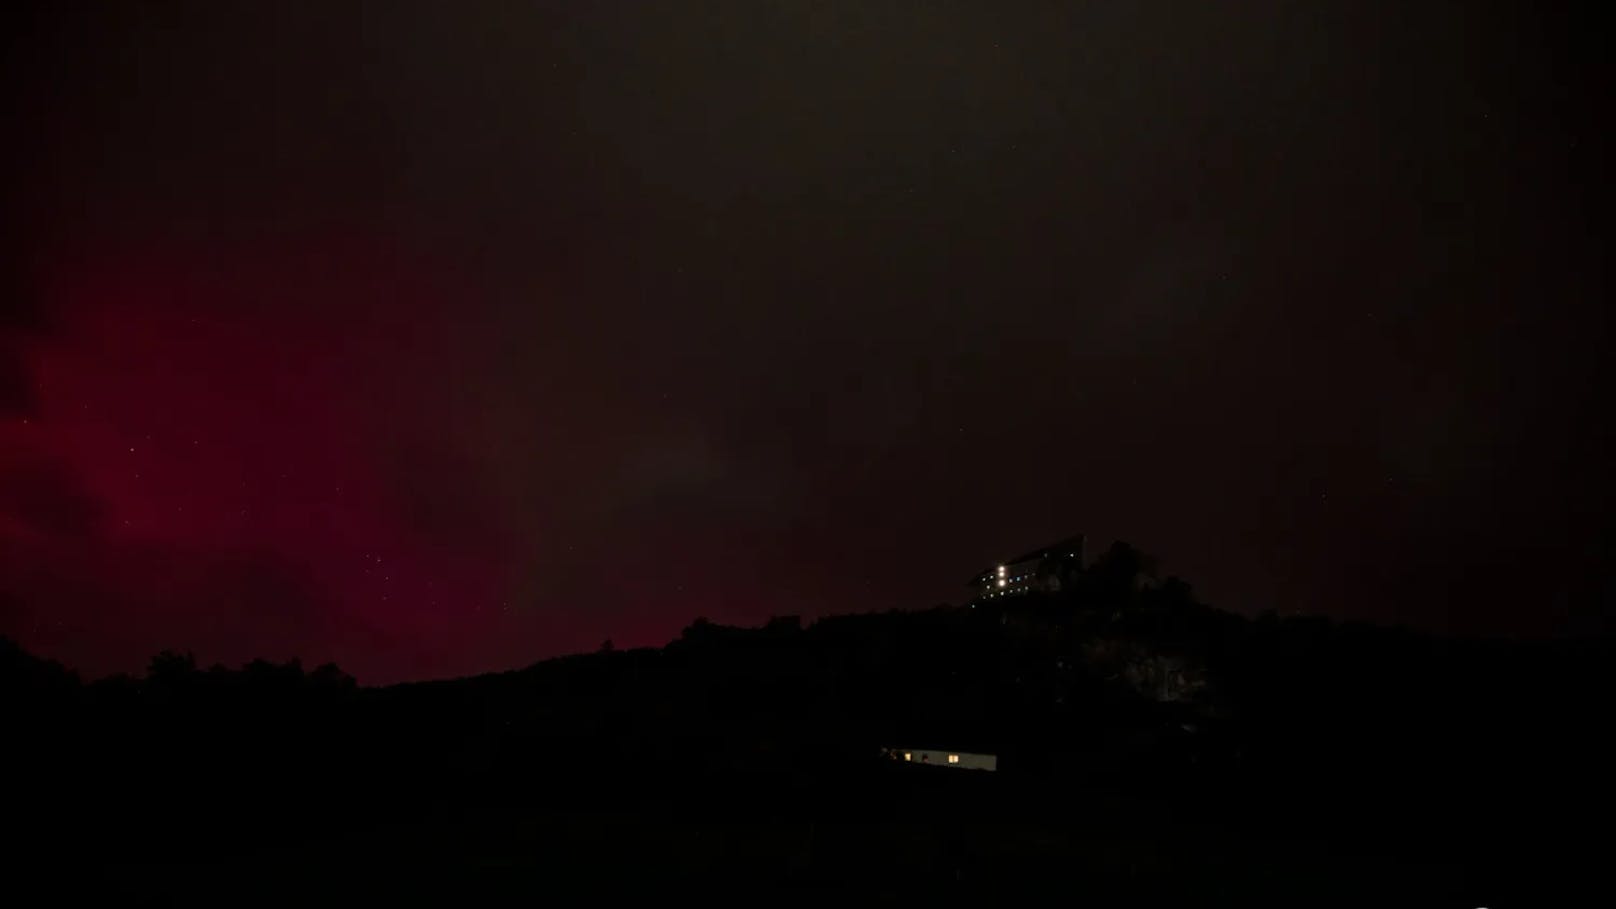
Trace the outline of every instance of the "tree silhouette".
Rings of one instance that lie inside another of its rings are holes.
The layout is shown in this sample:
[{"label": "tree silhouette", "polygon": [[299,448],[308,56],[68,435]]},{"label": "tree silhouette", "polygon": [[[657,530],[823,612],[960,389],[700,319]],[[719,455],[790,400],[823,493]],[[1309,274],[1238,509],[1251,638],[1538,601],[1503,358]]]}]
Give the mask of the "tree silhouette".
[{"label": "tree silhouette", "polygon": [[1090,590],[1104,602],[1119,602],[1129,600],[1150,578],[1153,573],[1153,567],[1150,559],[1138,549],[1123,541],[1116,541],[1098,557],[1087,572]]},{"label": "tree silhouette", "polygon": [[149,663],[146,677],[148,681],[160,684],[184,684],[193,680],[198,674],[196,659],[193,653],[164,650],[153,657]]}]

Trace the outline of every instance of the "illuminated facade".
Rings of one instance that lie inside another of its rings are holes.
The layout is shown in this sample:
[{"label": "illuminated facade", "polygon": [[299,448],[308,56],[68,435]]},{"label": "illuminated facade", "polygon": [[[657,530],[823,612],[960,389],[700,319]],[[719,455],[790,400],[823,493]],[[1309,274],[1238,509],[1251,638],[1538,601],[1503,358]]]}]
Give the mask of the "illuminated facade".
[{"label": "illuminated facade", "polygon": [[1085,536],[1077,535],[1045,547],[993,565],[972,577],[968,583],[975,588],[975,601],[987,601],[1035,592],[1056,592],[1069,586],[1083,567]]},{"label": "illuminated facade", "polygon": [[997,770],[997,756],[990,754],[924,749],[890,748],[883,750],[884,755],[891,760],[912,765],[933,766],[956,769],[984,770],[992,772]]}]

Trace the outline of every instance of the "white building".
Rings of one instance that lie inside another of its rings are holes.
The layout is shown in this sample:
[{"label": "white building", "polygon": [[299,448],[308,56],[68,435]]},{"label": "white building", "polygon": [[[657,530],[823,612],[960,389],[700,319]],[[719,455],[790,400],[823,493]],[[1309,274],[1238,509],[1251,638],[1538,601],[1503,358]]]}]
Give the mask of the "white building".
[{"label": "white building", "polygon": [[897,748],[888,748],[883,750],[886,757],[899,762],[927,766],[935,766],[947,768],[997,771],[997,755],[940,750]]},{"label": "white building", "polygon": [[997,564],[978,573],[968,583],[976,590],[976,600],[992,600],[1036,591],[1055,592],[1070,584],[1083,567],[1085,536],[1078,535]]}]

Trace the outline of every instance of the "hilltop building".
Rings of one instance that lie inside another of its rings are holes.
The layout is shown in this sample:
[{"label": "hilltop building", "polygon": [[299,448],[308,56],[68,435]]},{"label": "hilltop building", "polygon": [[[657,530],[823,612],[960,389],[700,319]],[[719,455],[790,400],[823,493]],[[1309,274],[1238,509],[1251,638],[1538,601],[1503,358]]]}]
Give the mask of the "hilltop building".
[{"label": "hilltop building", "polygon": [[902,763],[924,766],[932,766],[944,768],[978,770],[993,772],[997,770],[997,755],[989,754],[925,749],[887,748],[882,750],[886,758]]},{"label": "hilltop building", "polygon": [[973,576],[967,583],[975,589],[977,601],[1017,596],[1033,592],[1055,592],[1072,587],[1084,566],[1085,537],[1080,534],[991,566]]}]

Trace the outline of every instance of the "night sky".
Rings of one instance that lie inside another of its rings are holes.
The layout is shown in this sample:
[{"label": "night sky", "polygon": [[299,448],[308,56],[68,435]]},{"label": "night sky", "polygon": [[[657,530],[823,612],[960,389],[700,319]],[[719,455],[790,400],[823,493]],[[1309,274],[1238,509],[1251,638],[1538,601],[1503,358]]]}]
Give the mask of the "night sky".
[{"label": "night sky", "polygon": [[36,4],[6,15],[0,281],[0,632],[89,674],[139,670],[157,649],[191,649],[205,662],[301,656],[379,682],[509,668],[563,652],[666,642],[696,615],[732,622],[961,602],[967,578],[987,562],[1075,532],[1136,543],[1214,604],[1249,614],[1268,608],[1491,635],[1583,634],[1606,628],[1614,547],[1607,285],[1609,143],[1593,25],[1508,5],[1410,2],[1088,3],[229,3]]}]

